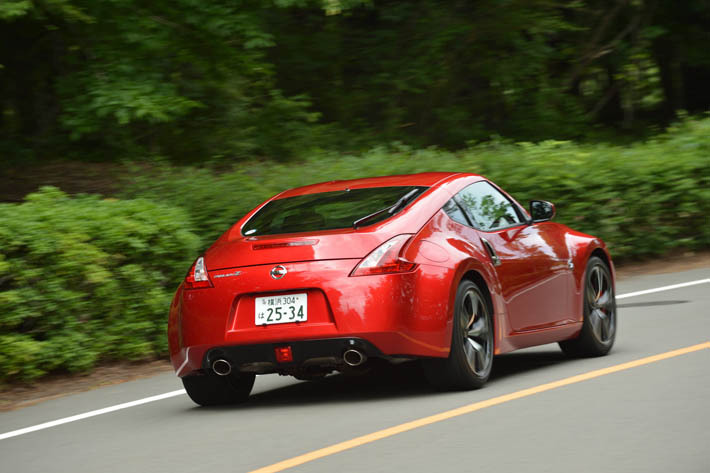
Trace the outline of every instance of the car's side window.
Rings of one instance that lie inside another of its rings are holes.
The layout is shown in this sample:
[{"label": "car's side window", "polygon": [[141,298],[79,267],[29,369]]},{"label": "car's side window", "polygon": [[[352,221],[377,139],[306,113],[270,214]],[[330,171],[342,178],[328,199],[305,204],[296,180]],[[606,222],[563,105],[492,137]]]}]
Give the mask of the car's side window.
[{"label": "car's side window", "polygon": [[444,205],[443,209],[446,214],[453,220],[461,224],[469,226],[471,225],[464,213],[460,207],[453,198]]},{"label": "car's side window", "polygon": [[474,226],[483,231],[492,231],[523,223],[512,202],[506,198],[503,194],[490,184],[484,181],[480,181],[470,185],[457,194],[457,199],[461,205],[465,207],[469,214],[473,219]]}]

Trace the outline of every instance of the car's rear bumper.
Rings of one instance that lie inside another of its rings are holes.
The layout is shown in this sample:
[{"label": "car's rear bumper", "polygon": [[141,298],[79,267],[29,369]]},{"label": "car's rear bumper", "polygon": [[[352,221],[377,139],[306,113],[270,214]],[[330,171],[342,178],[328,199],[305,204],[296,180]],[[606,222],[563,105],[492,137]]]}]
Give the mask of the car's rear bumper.
[{"label": "car's rear bumper", "polygon": [[350,348],[356,348],[369,358],[443,357],[448,356],[448,347],[441,347],[428,344],[410,336],[403,331],[384,332],[346,335],[340,334],[330,337],[307,339],[290,339],[284,338],[264,343],[252,343],[237,345],[209,344],[189,345],[171,353],[171,360],[177,375],[181,377],[197,371],[209,370],[213,362],[220,357],[227,359],[236,371],[263,373],[284,372],[293,367],[289,364],[277,364],[274,351],[275,347],[292,346],[294,365],[309,364],[318,365],[317,358],[331,358],[336,360],[320,360],[322,365],[340,365],[345,351]]},{"label": "car's rear bumper", "polygon": [[[202,371],[211,371],[214,361],[222,359],[229,363],[234,371],[260,373],[284,372],[311,367],[330,367],[335,368],[345,365],[344,356],[348,350],[355,350],[363,355],[363,359],[383,356],[382,352],[370,342],[359,338],[349,337],[341,338],[310,340],[304,340],[292,342],[226,346],[214,347],[208,350],[203,357],[202,364]],[[290,361],[279,361],[276,356],[276,349],[288,347],[292,356]]]},{"label": "car's rear bumper", "polygon": [[[226,350],[235,355],[235,363],[241,363],[243,358],[257,346],[273,355],[273,347],[284,344],[319,343],[329,346],[332,340],[355,339],[372,348],[372,356],[447,356],[450,342],[449,289],[448,272],[444,268],[421,265],[412,273],[355,277],[348,276],[358,260],[332,260],[287,264],[288,276],[278,281],[268,276],[272,265],[239,268],[239,276],[213,278],[215,288],[194,290],[178,289],[170,311],[169,336],[171,359],[179,377],[203,369],[209,352],[214,349]],[[308,322],[264,326],[254,324],[254,298],[267,294],[286,294],[304,292],[308,294]],[[343,356],[339,345],[336,351],[335,356]],[[321,356],[333,356],[329,348]],[[234,269],[222,271],[234,274]],[[260,361],[269,362],[267,357]]]}]

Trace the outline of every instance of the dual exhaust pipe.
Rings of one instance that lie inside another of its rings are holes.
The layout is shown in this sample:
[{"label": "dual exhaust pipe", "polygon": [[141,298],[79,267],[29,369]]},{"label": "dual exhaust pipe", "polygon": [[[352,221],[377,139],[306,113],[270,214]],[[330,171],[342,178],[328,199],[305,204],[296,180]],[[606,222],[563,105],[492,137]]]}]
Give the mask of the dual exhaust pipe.
[{"label": "dual exhaust pipe", "polygon": [[232,371],[232,367],[230,362],[224,359],[216,359],[212,364],[212,371],[219,376],[228,376]]},{"label": "dual exhaust pipe", "polygon": [[[346,350],[343,354],[343,362],[350,367],[356,367],[362,365],[367,359],[366,355],[358,349],[351,349]],[[213,362],[211,367],[214,373],[219,376],[229,376],[232,372],[232,366],[230,362],[223,358],[219,358]]]},{"label": "dual exhaust pipe", "polygon": [[356,367],[362,365],[367,359],[365,354],[359,350],[355,349],[349,349],[344,352],[343,356],[343,360],[345,364],[351,367]]}]

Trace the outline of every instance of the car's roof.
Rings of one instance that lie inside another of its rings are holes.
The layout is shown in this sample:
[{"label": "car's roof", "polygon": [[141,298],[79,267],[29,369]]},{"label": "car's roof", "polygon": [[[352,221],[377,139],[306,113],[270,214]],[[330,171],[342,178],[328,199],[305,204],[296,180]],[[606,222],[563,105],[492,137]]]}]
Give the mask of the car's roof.
[{"label": "car's roof", "polygon": [[323,182],[301,187],[290,189],[279,194],[277,198],[283,198],[301,195],[342,190],[375,187],[400,186],[417,186],[434,187],[450,180],[457,176],[477,176],[474,174],[451,172],[428,172],[426,173],[374,177],[346,180],[338,180]]}]

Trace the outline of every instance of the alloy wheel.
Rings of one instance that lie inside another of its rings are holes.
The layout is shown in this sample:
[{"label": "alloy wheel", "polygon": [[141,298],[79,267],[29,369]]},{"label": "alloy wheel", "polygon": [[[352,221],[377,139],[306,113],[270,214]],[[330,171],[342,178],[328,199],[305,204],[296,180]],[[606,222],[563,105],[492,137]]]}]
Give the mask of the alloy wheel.
[{"label": "alloy wheel", "polygon": [[472,288],[464,295],[460,310],[460,319],[464,325],[464,334],[463,347],[469,367],[478,376],[486,376],[490,369],[493,355],[493,336],[492,325],[487,305],[479,292]]},{"label": "alloy wheel", "polygon": [[586,283],[585,296],[588,312],[588,317],[592,332],[597,340],[602,343],[606,343],[613,338],[615,327],[615,318],[614,295],[610,277],[603,265],[595,265],[589,270]]}]

